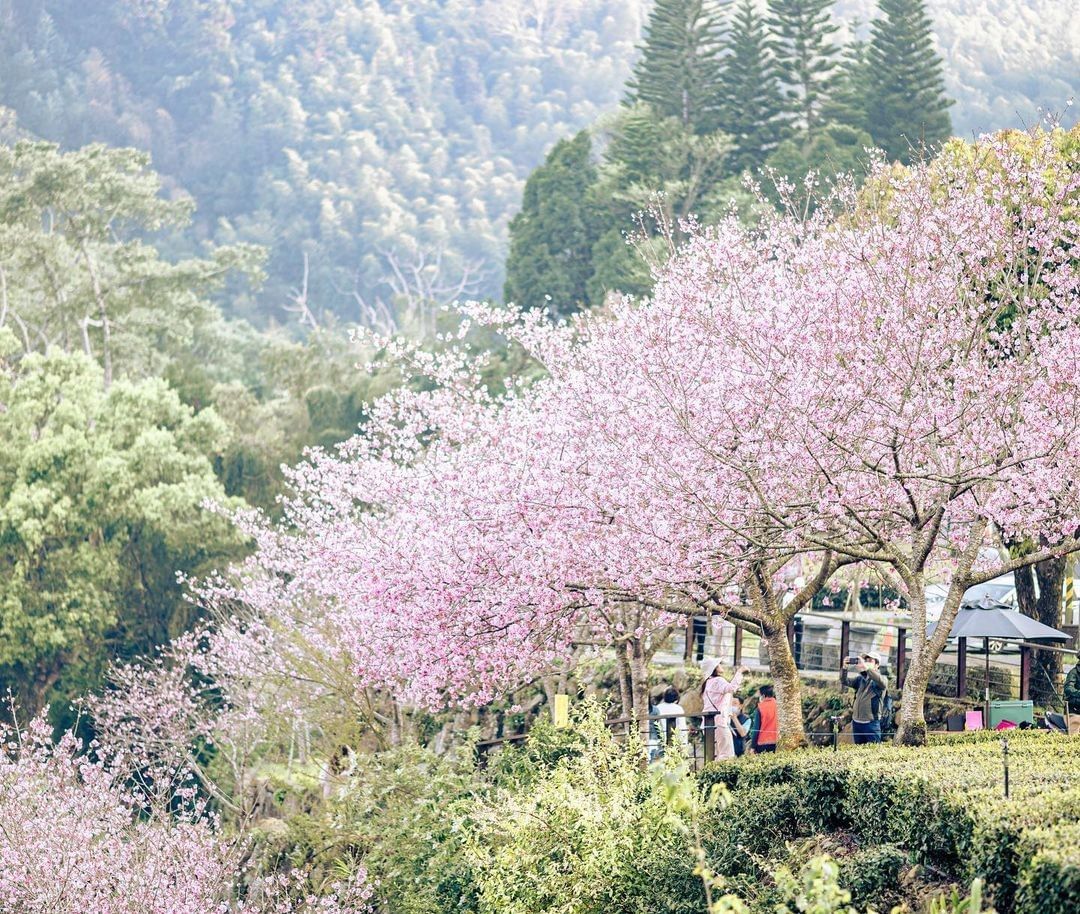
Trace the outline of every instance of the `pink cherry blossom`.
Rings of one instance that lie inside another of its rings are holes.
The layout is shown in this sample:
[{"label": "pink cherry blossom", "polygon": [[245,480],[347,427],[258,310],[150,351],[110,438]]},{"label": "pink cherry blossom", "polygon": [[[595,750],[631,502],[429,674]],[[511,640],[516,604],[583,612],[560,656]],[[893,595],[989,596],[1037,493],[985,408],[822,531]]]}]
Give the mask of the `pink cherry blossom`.
[{"label": "pink cherry blossom", "polygon": [[55,745],[45,717],[38,717],[25,728],[4,731],[0,767],[0,910],[14,914],[79,914],[86,911],[123,914],[362,914],[373,891],[360,870],[349,883],[330,888],[322,898],[308,897],[297,880],[286,876],[259,877],[245,868],[250,849],[246,837],[227,835],[192,791],[181,789],[165,797],[131,786],[126,767],[90,759],[76,739],[68,733]]},{"label": "pink cherry blossom", "polygon": [[[244,604],[268,631],[280,631],[298,616],[316,621],[327,650],[347,653],[358,683],[428,707],[485,702],[567,660],[576,645],[612,645],[628,677],[640,686],[650,650],[691,612],[724,613],[766,631],[791,720],[797,719],[797,681],[782,632],[784,596],[796,571],[804,575],[796,610],[845,563],[871,563],[906,595],[913,614],[913,662],[903,705],[906,728],[917,732],[926,682],[965,587],[1012,566],[985,558],[1002,537],[1036,539],[1050,551],[1068,551],[1080,522],[1077,501],[1080,327],[1075,239],[1079,175],[1062,168],[1053,133],[1035,133],[1022,144],[997,136],[908,171],[876,165],[863,191],[844,185],[807,220],[780,216],[751,231],[732,219],[699,231],[659,274],[652,301],[619,303],[572,326],[550,327],[543,316],[476,305],[464,309],[469,322],[496,329],[533,355],[546,374],[534,383],[512,380],[502,394],[488,391],[467,348],[452,343],[435,355],[398,340],[378,343],[423,386],[398,390],[373,405],[371,424],[335,453],[318,452],[291,474],[294,491],[279,525],[247,513],[237,520],[258,546],[251,561],[209,588],[211,604]],[[940,636],[927,638],[923,587],[935,575],[951,582]]]}]

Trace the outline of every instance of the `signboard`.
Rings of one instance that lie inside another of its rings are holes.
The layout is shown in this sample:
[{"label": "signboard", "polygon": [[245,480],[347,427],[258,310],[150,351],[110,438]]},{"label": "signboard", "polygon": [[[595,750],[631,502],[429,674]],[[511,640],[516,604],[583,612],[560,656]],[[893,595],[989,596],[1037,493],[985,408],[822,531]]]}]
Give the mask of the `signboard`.
[{"label": "signboard", "polygon": [[553,715],[554,727],[562,729],[569,727],[569,694],[556,694],[554,698]]}]

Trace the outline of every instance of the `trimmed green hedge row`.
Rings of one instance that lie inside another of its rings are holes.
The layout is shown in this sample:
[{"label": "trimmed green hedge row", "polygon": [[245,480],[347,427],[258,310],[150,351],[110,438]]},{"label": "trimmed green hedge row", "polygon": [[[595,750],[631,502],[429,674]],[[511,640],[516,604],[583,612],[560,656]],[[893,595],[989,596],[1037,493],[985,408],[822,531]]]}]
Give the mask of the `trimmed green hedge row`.
[{"label": "trimmed green hedge row", "polygon": [[770,841],[851,829],[865,846],[892,845],[909,853],[913,859],[961,880],[982,876],[992,891],[995,907],[1004,914],[1076,914],[1080,909],[1080,739],[1033,731],[1009,733],[1010,798],[1005,800],[1001,734],[966,734],[938,739],[924,749],[872,746],[762,756],[712,765],[701,774],[702,784],[723,783],[734,793],[739,820],[747,806],[756,805],[755,797],[775,804],[767,821]]}]

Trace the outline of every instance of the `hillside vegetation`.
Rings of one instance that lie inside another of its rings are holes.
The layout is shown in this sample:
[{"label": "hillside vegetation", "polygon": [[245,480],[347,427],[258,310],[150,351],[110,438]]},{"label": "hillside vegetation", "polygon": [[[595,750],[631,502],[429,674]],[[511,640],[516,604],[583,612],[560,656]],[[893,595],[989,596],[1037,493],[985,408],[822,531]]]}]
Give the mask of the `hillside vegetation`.
[{"label": "hillside vegetation", "polygon": [[[390,325],[436,301],[501,294],[508,221],[519,207],[525,178],[555,142],[592,123],[620,102],[651,1],[643,0],[349,0],[343,4],[324,0],[105,0],[88,5],[66,0],[0,0],[0,110],[0,138],[22,131],[74,148],[94,140],[146,149],[175,192],[189,191],[199,204],[192,229],[171,242],[184,253],[204,240],[266,244],[270,249],[267,284],[258,292],[229,298],[231,312],[259,319],[321,323],[329,312],[344,320]],[[1039,106],[1060,110],[1076,87],[1079,21],[1063,0],[932,0],[928,5],[944,62],[954,130],[960,135],[1037,120]],[[835,9],[842,39],[855,17],[866,23],[876,14],[873,0],[840,0]]]},{"label": "hillside vegetation", "polygon": [[417,2],[302,0],[178,0],[107,0],[89,5],[65,0],[0,0],[0,104],[16,111],[19,128],[74,148],[96,139],[150,150],[156,168],[199,201],[193,238],[253,242],[270,247],[269,280],[256,303],[236,304],[236,311],[281,318],[310,301],[315,319],[328,309],[346,320],[368,320],[405,301],[491,294],[499,289],[505,223],[519,203],[523,178],[550,145],[618,103],[641,26],[641,6],[616,0],[424,0]]}]

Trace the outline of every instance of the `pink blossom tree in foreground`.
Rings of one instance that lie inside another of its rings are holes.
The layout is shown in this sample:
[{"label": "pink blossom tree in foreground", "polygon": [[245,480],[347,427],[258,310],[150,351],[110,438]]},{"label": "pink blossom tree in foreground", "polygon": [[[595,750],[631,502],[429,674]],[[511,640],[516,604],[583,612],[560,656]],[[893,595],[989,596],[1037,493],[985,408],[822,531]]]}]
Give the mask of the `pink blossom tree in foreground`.
[{"label": "pink blossom tree in foreground", "polygon": [[[784,632],[787,622],[843,564],[871,563],[894,579],[912,607],[914,650],[902,705],[901,739],[923,739],[922,704],[931,671],[966,587],[1024,562],[1075,549],[1079,323],[1074,259],[1076,176],[1061,167],[1054,134],[1040,132],[1020,148],[1004,136],[907,171],[876,167],[862,193],[845,186],[809,220],[778,218],[750,231],[730,220],[696,235],[660,274],[652,301],[585,318],[574,328],[548,328],[541,317],[472,306],[466,313],[528,349],[547,370],[545,379],[492,396],[464,351],[450,347],[437,357],[389,343],[390,357],[405,357],[428,382],[425,392],[400,391],[376,405],[372,427],[333,455],[317,454],[294,474],[295,493],[282,526],[243,520],[260,548],[224,596],[245,601],[267,620],[298,600],[335,616],[361,682],[435,708],[456,701],[480,703],[562,661],[575,642],[599,640],[625,649],[638,716],[643,716],[646,646],[691,613],[710,610],[759,627],[769,643],[788,740],[802,738],[798,678]],[[980,559],[1003,536],[1038,536],[1051,545],[1020,560],[987,564]],[[951,584],[940,629],[929,639],[923,587],[941,573]],[[783,598],[793,565],[807,570],[808,583],[789,602]]]},{"label": "pink blossom tree in foreground", "polygon": [[[914,650],[902,701],[900,741],[924,740],[923,704],[928,681],[967,588],[1035,560],[1077,549],[1078,505],[1075,484],[1080,426],[1080,299],[1075,248],[1080,181],[1073,144],[1058,131],[994,137],[972,147],[957,143],[931,164],[900,172],[878,167],[860,194],[841,188],[839,219],[777,224],[753,240],[736,238],[725,226],[701,234],[667,267],[648,312],[666,351],[652,354],[643,372],[653,379],[673,367],[668,397],[708,449],[721,452],[735,473],[745,473],[745,500],[737,501],[790,531],[779,550],[804,548],[873,564],[892,578],[911,606]],[[739,443],[728,446],[717,426],[703,423],[695,392],[710,373],[670,354],[681,327],[707,352],[737,367],[737,383],[727,392],[709,391],[735,411],[727,432]],[[945,577],[949,588],[940,627],[928,638],[924,588],[933,577]],[[1019,559],[994,561],[1003,538],[1039,540],[1047,545]],[[696,318],[668,323],[670,303],[698,309]],[[748,262],[735,259],[748,243],[759,246]]]},{"label": "pink blossom tree in foreground", "polygon": [[[843,259],[827,271],[811,272],[798,339],[811,368],[784,396],[793,434],[802,443],[822,501],[813,514],[800,521],[807,542],[877,563],[890,573],[911,606],[913,651],[902,700],[898,741],[917,743],[926,738],[922,707],[929,680],[967,588],[1044,557],[1076,550],[1080,515],[1075,484],[1080,442],[1080,287],[1075,252],[1080,173],[1059,151],[1070,148],[1059,131],[1001,136],[967,147],[957,143],[931,164],[900,175],[873,175],[846,224],[827,238]],[[934,577],[944,577],[949,588],[939,626],[931,638],[927,633],[925,586]],[[1003,540],[1030,538],[1048,545],[1016,560],[996,560]]]},{"label": "pink blossom tree in foreground", "polygon": [[364,883],[362,871],[350,884],[335,886],[318,899],[304,891],[302,881],[281,874],[253,880],[247,870],[247,839],[225,835],[189,788],[154,795],[132,787],[126,766],[90,760],[70,734],[54,745],[50,728],[40,716],[25,729],[3,732],[5,749],[0,758],[0,909],[11,914],[80,914],[87,911],[113,914],[358,914],[366,909],[372,888]]}]

